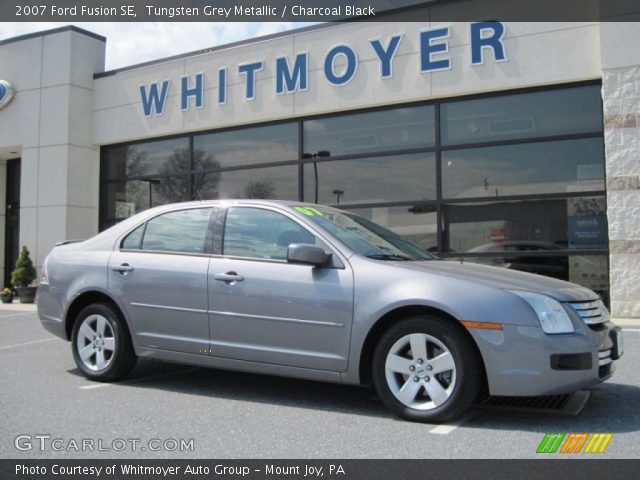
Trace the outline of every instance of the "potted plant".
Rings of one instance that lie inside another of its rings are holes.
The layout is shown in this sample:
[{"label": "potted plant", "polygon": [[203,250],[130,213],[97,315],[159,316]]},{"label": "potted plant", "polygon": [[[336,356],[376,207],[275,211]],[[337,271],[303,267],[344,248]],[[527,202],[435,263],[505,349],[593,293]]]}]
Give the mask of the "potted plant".
[{"label": "potted plant", "polygon": [[30,257],[30,253],[26,246],[23,246],[11,276],[12,283],[16,288],[21,303],[34,303],[37,287],[33,287],[29,285],[36,279],[36,270]]},{"label": "potted plant", "polygon": [[0,300],[1,300],[3,304],[8,304],[13,302],[14,295],[12,291],[9,288],[5,287],[0,293]]}]

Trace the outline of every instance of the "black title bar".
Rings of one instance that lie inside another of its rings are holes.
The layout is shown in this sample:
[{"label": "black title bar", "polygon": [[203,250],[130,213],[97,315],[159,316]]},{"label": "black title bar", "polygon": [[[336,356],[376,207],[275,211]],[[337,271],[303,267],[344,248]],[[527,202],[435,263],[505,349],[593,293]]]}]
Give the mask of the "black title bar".
[{"label": "black title bar", "polygon": [[457,479],[489,479],[493,480],[558,479],[565,480],[599,478],[612,478],[617,480],[636,479],[640,466],[640,460],[460,460],[266,460],[0,460],[0,478],[7,480],[25,479],[56,480],[98,479],[105,480],[144,480],[149,479],[188,480],[221,479],[246,480],[383,480],[393,479],[422,480],[433,478],[440,480]]},{"label": "black title bar", "polygon": [[196,22],[320,22],[354,20],[363,21],[406,21],[410,22],[499,20],[504,21],[640,21],[640,3],[636,0],[346,0],[102,0],[98,2],[90,0],[0,0],[0,21],[7,22],[168,22],[173,21]]}]

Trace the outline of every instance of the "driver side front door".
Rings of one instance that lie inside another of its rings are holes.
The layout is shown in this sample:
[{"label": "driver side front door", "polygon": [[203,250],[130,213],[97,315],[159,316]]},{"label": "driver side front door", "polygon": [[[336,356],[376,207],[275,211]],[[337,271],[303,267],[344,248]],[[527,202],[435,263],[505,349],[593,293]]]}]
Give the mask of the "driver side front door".
[{"label": "driver side front door", "polygon": [[231,207],[226,213],[221,255],[213,255],[209,270],[209,316],[211,336],[211,355],[241,360],[332,371],[344,371],[347,367],[353,308],[353,276],[350,266],[346,262],[343,268],[312,266],[286,263],[286,253],[289,243],[312,243],[327,246],[296,219],[282,212],[260,207]]}]

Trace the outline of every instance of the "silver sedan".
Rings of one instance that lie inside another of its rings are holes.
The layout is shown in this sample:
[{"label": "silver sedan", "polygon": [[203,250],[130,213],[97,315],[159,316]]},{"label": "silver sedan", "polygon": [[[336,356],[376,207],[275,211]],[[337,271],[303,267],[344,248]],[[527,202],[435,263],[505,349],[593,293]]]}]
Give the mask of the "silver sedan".
[{"label": "silver sedan", "polygon": [[45,260],[38,295],[38,312],[44,328],[70,342],[79,371],[92,380],[107,382],[125,377],[139,356],[187,364],[360,385],[373,384],[380,398],[396,414],[408,420],[431,422],[445,421],[460,415],[481,395],[527,396],[566,393],[604,381],[612,375],[614,362],[622,353],[621,330],[610,322],[608,311],[595,293],[577,285],[550,278],[488,266],[442,261],[396,234],[362,217],[337,209],[310,204],[254,200],[192,202],[163,206],[144,211],[83,242],[60,242]]}]

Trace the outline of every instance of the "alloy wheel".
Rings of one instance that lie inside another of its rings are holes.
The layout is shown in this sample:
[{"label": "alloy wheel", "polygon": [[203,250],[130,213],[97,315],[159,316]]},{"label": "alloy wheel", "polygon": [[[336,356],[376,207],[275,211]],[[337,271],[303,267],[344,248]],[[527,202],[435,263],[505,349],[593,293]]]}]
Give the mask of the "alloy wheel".
[{"label": "alloy wheel", "polygon": [[406,406],[422,411],[435,409],[447,401],[455,388],[456,380],[456,364],[450,351],[441,341],[430,335],[423,333],[412,333],[402,337],[392,345],[387,355],[385,363],[385,376],[389,389],[396,399]]},{"label": "alloy wheel", "polygon": [[76,343],[78,355],[83,364],[89,369],[93,371],[101,371],[106,369],[110,364],[114,356],[116,345],[116,341],[112,327],[104,316],[98,314],[94,314],[87,317],[83,320],[78,332]]}]

